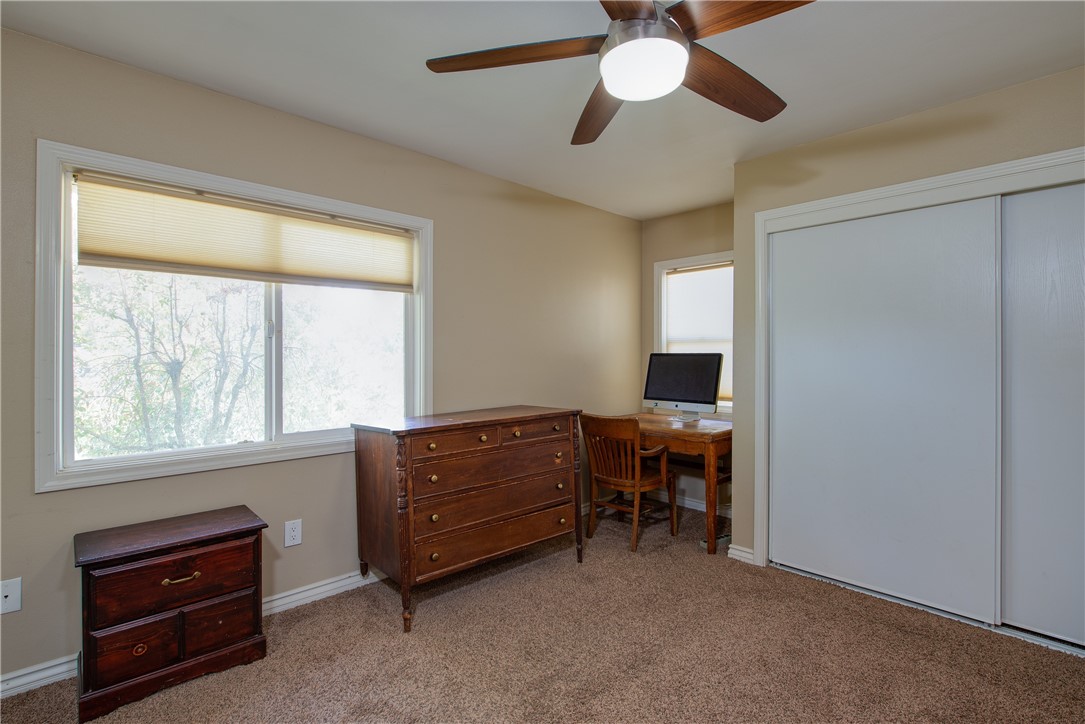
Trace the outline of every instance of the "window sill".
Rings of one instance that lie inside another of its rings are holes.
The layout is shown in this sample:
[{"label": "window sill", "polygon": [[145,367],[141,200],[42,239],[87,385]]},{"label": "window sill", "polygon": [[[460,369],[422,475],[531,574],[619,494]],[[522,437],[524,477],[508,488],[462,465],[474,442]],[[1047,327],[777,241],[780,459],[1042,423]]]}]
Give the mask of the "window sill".
[{"label": "window sill", "polygon": [[221,447],[176,451],[145,456],[81,461],[58,470],[49,465],[40,465],[35,490],[39,493],[133,481],[289,460],[353,452],[353,437],[351,431],[347,429],[330,431],[297,439],[273,442],[247,443]]}]

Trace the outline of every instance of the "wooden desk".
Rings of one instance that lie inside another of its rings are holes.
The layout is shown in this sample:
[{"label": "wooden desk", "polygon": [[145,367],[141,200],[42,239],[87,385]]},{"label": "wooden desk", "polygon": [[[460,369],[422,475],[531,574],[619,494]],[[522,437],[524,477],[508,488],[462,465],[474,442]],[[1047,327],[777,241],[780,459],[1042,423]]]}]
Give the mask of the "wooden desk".
[{"label": "wooden desk", "polygon": [[712,419],[704,419],[684,423],[672,420],[671,416],[648,413],[637,414],[640,422],[642,445],[647,448],[662,444],[671,452],[704,457],[707,553],[716,554],[718,479],[717,467],[719,458],[731,452],[732,422]]}]

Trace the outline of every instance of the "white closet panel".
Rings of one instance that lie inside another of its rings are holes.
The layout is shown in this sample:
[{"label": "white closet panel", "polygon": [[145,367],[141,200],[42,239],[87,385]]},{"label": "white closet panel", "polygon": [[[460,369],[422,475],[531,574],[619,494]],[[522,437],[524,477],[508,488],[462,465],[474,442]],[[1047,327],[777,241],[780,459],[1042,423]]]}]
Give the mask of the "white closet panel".
[{"label": "white closet panel", "polygon": [[1085,645],[1085,402],[1085,186],[1078,184],[1008,196],[1003,199],[1003,501],[1002,622]]},{"label": "white closet panel", "polygon": [[769,557],[773,561],[988,622],[994,621],[997,578],[997,232],[998,200],[990,198],[776,233],[770,237]]}]

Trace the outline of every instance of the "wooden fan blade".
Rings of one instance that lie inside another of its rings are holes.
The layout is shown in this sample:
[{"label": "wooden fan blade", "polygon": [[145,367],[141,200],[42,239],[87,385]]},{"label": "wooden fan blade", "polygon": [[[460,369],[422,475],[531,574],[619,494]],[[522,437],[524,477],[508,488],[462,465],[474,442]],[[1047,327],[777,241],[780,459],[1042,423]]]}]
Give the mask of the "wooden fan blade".
[{"label": "wooden fan blade", "polygon": [[648,19],[654,19],[656,16],[654,4],[651,0],[599,0],[611,20]]},{"label": "wooden fan blade", "polygon": [[607,35],[596,35],[503,47],[436,58],[425,61],[431,71],[440,73],[492,68],[590,55],[598,53],[606,39]]},{"label": "wooden fan blade", "polygon": [[814,1],[810,0],[785,1],[781,0],[731,0],[709,1],[683,0],[668,8],[667,11],[691,41],[747,25],[800,7]]},{"label": "wooden fan blade", "polygon": [[623,101],[610,95],[605,89],[601,79],[597,84],[586,105],[578,122],[571,141],[571,145],[582,145],[590,143],[596,140],[607,126],[621,106]]},{"label": "wooden fan blade", "polygon": [[763,122],[777,115],[786,107],[786,103],[764,85],[737,66],[710,50],[696,43],[691,43],[689,60],[683,85],[713,102],[752,119]]}]

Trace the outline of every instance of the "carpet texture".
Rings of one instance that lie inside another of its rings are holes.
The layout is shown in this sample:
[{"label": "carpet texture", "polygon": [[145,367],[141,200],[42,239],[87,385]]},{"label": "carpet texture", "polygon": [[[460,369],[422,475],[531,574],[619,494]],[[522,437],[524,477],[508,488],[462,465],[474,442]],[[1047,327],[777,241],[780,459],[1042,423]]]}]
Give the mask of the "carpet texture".
[{"label": "carpet texture", "polygon": [[[644,526],[637,553],[628,552],[630,524],[604,518],[594,539],[586,540],[584,563],[577,565],[571,538],[548,542],[504,560],[416,589],[413,632],[402,633],[398,589],[388,582],[377,583],[264,618],[269,653],[266,659],[168,689],[97,720],[107,724],[130,722],[791,722],[1085,722],[1085,659],[776,569],[760,568],[704,552],[696,543],[703,534],[703,514],[684,509],[678,538],[669,537],[665,521]],[[77,721],[74,678],[3,700],[0,715],[5,724]]]}]

